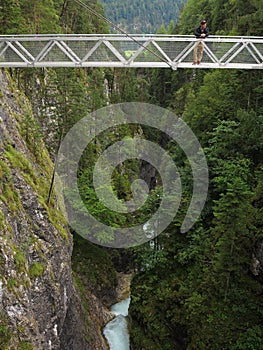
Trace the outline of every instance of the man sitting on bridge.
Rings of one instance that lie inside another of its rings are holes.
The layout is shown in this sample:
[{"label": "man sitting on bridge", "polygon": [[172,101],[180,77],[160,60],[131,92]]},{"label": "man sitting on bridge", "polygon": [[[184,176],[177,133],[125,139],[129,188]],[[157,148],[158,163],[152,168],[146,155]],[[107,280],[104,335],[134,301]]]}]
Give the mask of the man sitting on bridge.
[{"label": "man sitting on bridge", "polygon": [[[209,30],[207,26],[206,25],[206,21],[204,20],[202,20],[199,27],[195,29],[194,35],[195,33],[196,38],[204,39],[205,38],[209,35]],[[200,64],[203,55],[204,45],[203,41],[202,40],[195,46],[194,51],[194,60],[193,64]]]}]

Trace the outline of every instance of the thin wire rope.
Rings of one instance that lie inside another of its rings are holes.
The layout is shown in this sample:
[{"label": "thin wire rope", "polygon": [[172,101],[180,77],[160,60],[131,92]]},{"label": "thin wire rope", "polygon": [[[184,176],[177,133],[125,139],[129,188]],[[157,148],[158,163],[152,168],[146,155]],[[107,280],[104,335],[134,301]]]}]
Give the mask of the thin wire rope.
[{"label": "thin wire rope", "polygon": [[149,52],[155,56],[160,60],[164,62],[168,65],[173,69],[172,63],[171,65],[170,62],[163,57],[159,55],[155,52],[146,47],[141,43],[137,40],[131,35],[126,32],[114,23],[108,19],[86,4],[84,3],[80,0],[74,0],[76,3],[83,7],[102,20],[106,22],[112,27],[132,40],[137,44],[142,47]]}]

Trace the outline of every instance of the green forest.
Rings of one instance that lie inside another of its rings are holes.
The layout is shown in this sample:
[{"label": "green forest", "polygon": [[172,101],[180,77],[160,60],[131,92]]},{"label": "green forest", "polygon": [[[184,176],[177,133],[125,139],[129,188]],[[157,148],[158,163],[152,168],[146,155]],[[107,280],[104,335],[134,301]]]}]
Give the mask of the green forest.
[{"label": "green forest", "polygon": [[[192,178],[188,160],[175,143],[153,129],[134,125],[117,128],[95,139],[85,150],[80,162],[78,171],[79,189],[83,200],[92,213],[109,225],[126,226],[135,224],[131,216],[121,216],[105,209],[97,199],[92,185],[94,165],[100,154],[111,144],[125,137],[132,137],[139,133],[164,147],[176,164],[183,179],[184,191],[178,214],[166,230],[151,242],[137,247],[118,250],[97,246],[83,239],[72,231],[74,242],[72,261],[73,272],[85,304],[85,286],[110,288],[116,284],[116,269],[133,272],[129,318],[131,350],[259,350],[263,349],[262,267],[255,266],[256,256],[262,254],[263,230],[263,75],[261,70],[241,70],[183,69],[175,71],[168,69],[67,68],[23,69],[7,69],[17,87],[25,92],[32,105],[35,119],[24,116],[24,128],[26,137],[36,158],[41,158],[41,142],[43,138],[54,162],[59,144],[71,127],[88,113],[110,104],[133,101],[150,103],[170,110],[188,124],[198,139],[205,153],[209,170],[209,190],[206,204],[199,219],[187,233],[181,234],[180,228],[191,198]],[[85,2],[102,15],[106,15],[126,30],[152,32],[158,23],[158,29],[169,34],[191,34],[204,17],[212,35],[262,36],[263,7],[261,0],[188,0],[181,9],[182,2],[133,1],[129,17],[126,10],[128,2],[91,0]],[[65,33],[110,33],[109,25],[82,8],[72,0],[1,0],[0,34]],[[131,199],[130,174],[140,174],[142,163],[130,161],[117,168],[113,175],[113,186],[118,197],[125,201]],[[157,206],[161,187],[155,186],[139,215],[141,222]],[[74,203],[74,193],[69,191],[67,199]],[[108,240],[102,233],[99,238],[103,244]],[[146,22],[141,24],[141,11]],[[56,194],[52,193],[51,206]],[[171,25],[170,20],[179,20]]]},{"label": "green forest", "polygon": [[171,22],[177,22],[182,6],[185,2],[185,0],[175,0],[177,1],[165,0],[161,1],[155,0],[146,0],[142,1],[138,0],[103,0],[101,1],[104,11],[107,18],[124,30],[129,33],[155,33],[163,25],[165,26]]},{"label": "green forest", "polygon": [[[135,349],[160,349],[164,350],[181,349],[255,349],[263,348],[262,319],[262,276],[255,277],[251,272],[252,257],[258,244],[262,241],[262,218],[263,102],[263,74],[257,71],[223,70],[198,71],[188,70],[177,72],[162,70],[146,71],[146,81],[150,82],[148,91],[149,101],[172,110],[190,125],[204,148],[209,168],[209,193],[205,208],[198,223],[185,235],[180,234],[178,219],[171,225],[165,234],[158,237],[154,251],[139,249],[138,254],[139,272],[135,275],[132,285],[132,301],[130,310],[132,322],[131,329],[131,337]],[[262,35],[262,4],[258,1],[197,1],[187,0],[173,34],[191,34],[200,19],[206,18],[211,34],[230,35]],[[174,158],[183,174],[188,174],[187,163],[180,152],[175,151]]]}]

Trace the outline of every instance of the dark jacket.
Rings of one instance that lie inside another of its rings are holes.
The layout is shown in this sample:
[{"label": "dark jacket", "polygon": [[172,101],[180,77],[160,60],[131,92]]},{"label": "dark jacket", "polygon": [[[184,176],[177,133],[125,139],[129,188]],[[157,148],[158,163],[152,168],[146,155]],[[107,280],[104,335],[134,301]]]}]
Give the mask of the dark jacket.
[{"label": "dark jacket", "polygon": [[195,29],[194,36],[195,34],[196,38],[200,38],[202,33],[206,34],[205,35],[206,38],[209,34],[209,30],[208,27],[207,27],[203,29],[202,28],[200,25],[199,27]]}]

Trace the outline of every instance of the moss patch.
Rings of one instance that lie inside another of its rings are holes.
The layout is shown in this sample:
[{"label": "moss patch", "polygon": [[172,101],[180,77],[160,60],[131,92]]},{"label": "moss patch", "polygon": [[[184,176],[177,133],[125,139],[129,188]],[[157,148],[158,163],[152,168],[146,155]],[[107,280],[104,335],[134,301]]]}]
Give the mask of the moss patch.
[{"label": "moss patch", "polygon": [[25,255],[21,252],[20,251],[16,251],[16,253],[14,257],[15,267],[16,265],[16,270],[19,272],[25,272],[26,270],[25,263],[26,265],[26,259]]},{"label": "moss patch", "polygon": [[29,268],[29,277],[33,279],[33,278],[40,277],[44,274],[46,268],[45,267],[42,263],[38,262],[32,262],[32,263]]},{"label": "moss patch", "polygon": [[8,166],[3,160],[0,160],[0,191],[1,189],[0,195],[0,199],[9,207],[12,212],[16,211],[20,206],[21,208],[21,203],[17,192],[14,187],[13,180],[10,168]]},{"label": "moss patch", "polygon": [[15,287],[17,287],[17,280],[13,278],[10,278],[7,282],[7,289],[10,291],[14,290]]},{"label": "moss patch", "polygon": [[18,348],[16,349],[21,350],[33,350],[33,345],[26,341],[22,341],[18,344]]},{"label": "moss patch", "polygon": [[31,164],[28,159],[24,157],[24,155],[20,152],[19,152],[14,148],[10,145],[8,144],[4,153],[4,154],[7,158],[11,164],[13,168],[18,169],[20,169],[21,173],[25,179],[29,184],[29,185],[35,189],[37,185],[37,177],[35,174]]},{"label": "moss patch", "polygon": [[2,349],[4,350],[9,348],[10,340],[12,336],[12,333],[9,327],[8,328],[8,323],[7,316],[1,312],[0,313],[0,349]]}]

